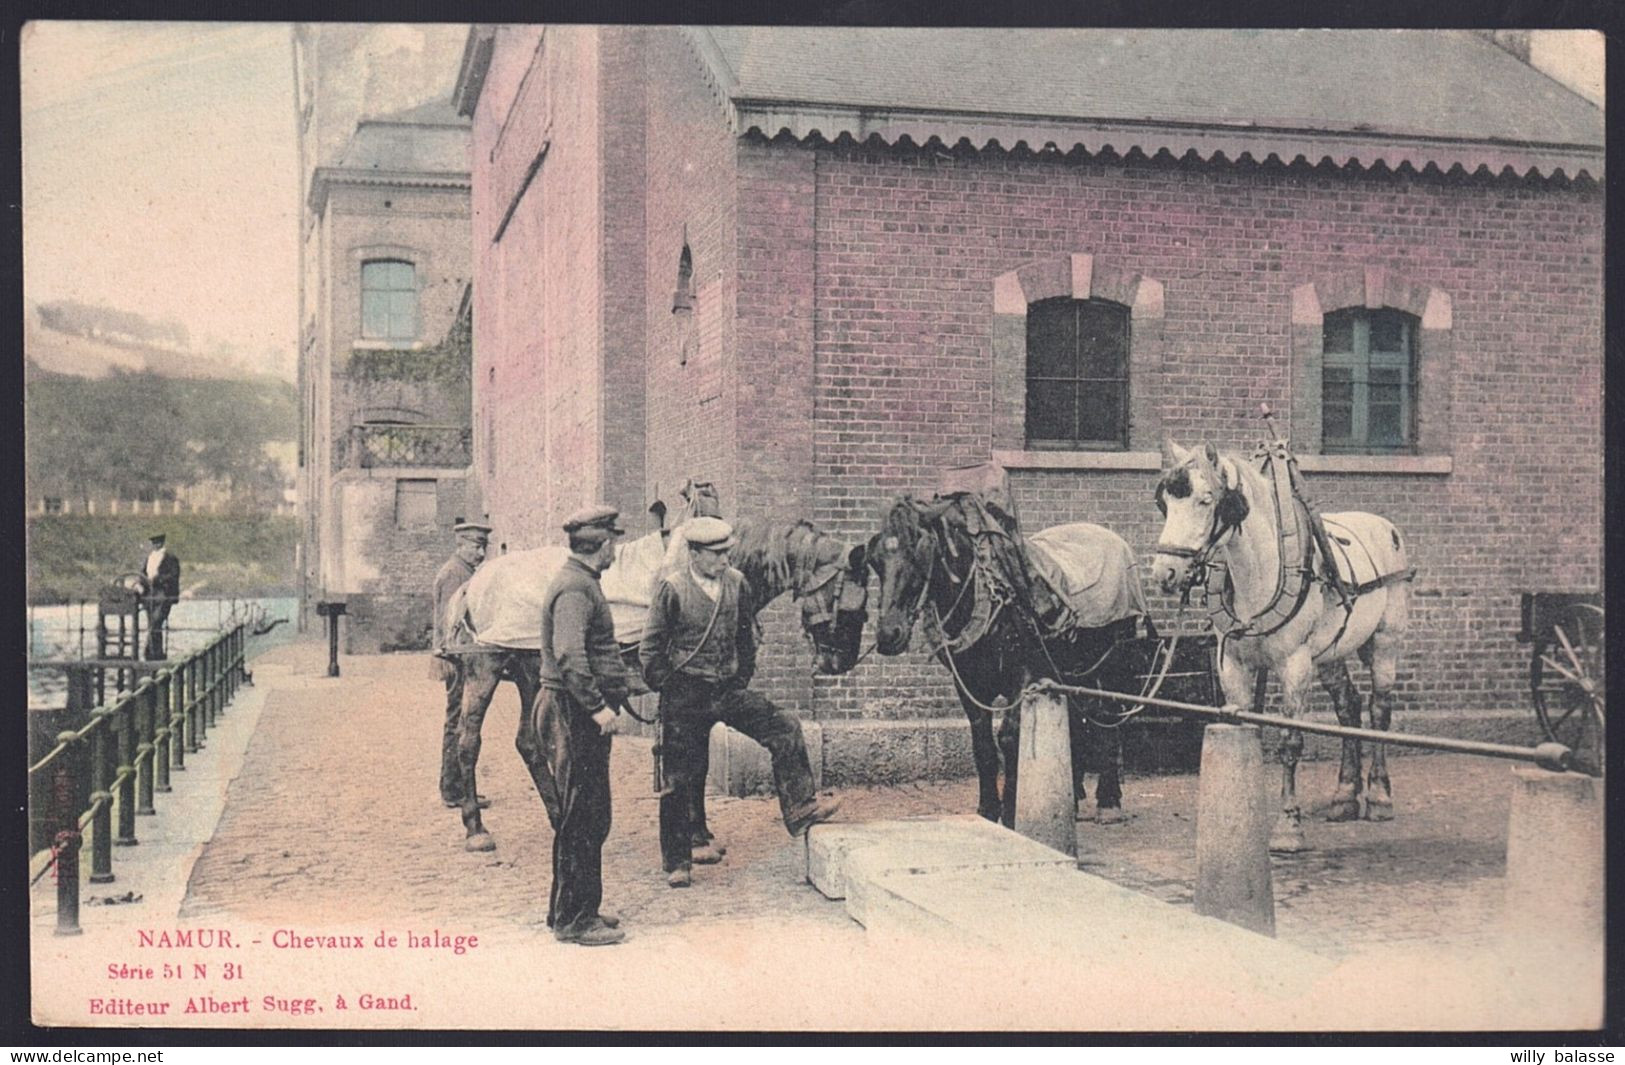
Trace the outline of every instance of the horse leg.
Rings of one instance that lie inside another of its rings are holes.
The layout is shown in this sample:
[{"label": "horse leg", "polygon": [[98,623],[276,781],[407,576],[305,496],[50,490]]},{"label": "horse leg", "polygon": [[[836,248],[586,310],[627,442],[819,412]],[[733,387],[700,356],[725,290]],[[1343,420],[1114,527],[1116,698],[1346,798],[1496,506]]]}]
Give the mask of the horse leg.
[{"label": "horse leg", "polygon": [[1080,810],[1078,820],[1085,819],[1081,809],[1087,798],[1086,777],[1087,768],[1086,755],[1088,747],[1087,730],[1089,726],[1087,715],[1078,711],[1074,700],[1068,697],[1068,708],[1069,743],[1071,752],[1074,796],[1074,803]]},{"label": "horse leg", "polygon": [[[1342,757],[1337,788],[1326,815],[1328,821],[1340,822],[1359,819],[1360,813],[1361,771],[1361,745],[1357,739],[1345,738],[1342,743]],[[1358,727],[1360,723],[1360,709],[1359,700],[1345,661],[1339,658],[1318,665],[1319,681],[1329,695],[1339,724],[1346,727]]]},{"label": "horse leg", "polygon": [[[1101,755],[1096,788],[1096,821],[1100,824],[1122,823],[1126,819],[1122,809],[1121,775],[1123,764],[1122,730],[1118,727],[1106,728],[1086,724],[1087,734],[1085,748],[1094,747]],[[1074,758],[1081,759],[1082,753],[1075,747]],[[1082,781],[1082,769],[1078,768],[1078,779]]]},{"label": "horse leg", "polygon": [[[1371,728],[1385,732],[1390,728],[1392,712],[1397,698],[1393,689],[1397,672],[1397,656],[1393,641],[1384,631],[1379,631],[1360,653],[1370,669],[1372,684],[1369,713]],[[1386,765],[1386,744],[1373,744],[1366,789],[1366,820],[1387,821],[1393,818],[1391,787]]]},{"label": "horse leg", "polygon": [[[1296,790],[1296,769],[1304,747],[1303,735],[1298,729],[1287,729],[1279,749],[1279,756],[1282,766],[1281,815],[1268,843],[1271,851],[1291,853],[1307,849],[1301,825],[1301,812]],[[1307,694],[1307,688],[1314,666],[1307,648],[1300,648],[1289,656],[1279,669],[1283,698],[1283,713],[1292,721],[1302,716]]]},{"label": "horse leg", "polygon": [[505,655],[491,652],[465,655],[466,671],[462,720],[458,742],[458,750],[462,803],[460,811],[465,830],[465,850],[480,851],[495,849],[494,845],[482,822],[476,786],[476,767],[480,746],[480,729],[503,671]]},{"label": "horse leg", "polygon": [[962,700],[970,726],[973,757],[977,772],[979,785],[978,814],[987,820],[998,821],[1000,816],[1000,799],[998,783],[999,763],[999,752],[994,737],[991,716]]},{"label": "horse leg", "polygon": [[1005,827],[1013,829],[1015,820],[1020,742],[1020,727],[1021,703],[1018,701],[1004,710],[998,733],[998,748],[1003,760],[1004,772],[1004,785],[1000,821]]}]

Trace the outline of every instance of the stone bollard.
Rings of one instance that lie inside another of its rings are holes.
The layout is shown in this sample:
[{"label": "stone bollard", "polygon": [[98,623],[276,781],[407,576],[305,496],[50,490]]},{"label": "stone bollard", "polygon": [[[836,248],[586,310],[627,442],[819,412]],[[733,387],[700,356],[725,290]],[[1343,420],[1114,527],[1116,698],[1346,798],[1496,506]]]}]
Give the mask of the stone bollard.
[{"label": "stone bollard", "polygon": [[1039,688],[1024,695],[1021,712],[1014,831],[1072,857],[1077,855],[1076,807],[1072,772],[1068,705],[1064,694]]},{"label": "stone bollard", "polygon": [[1519,765],[1513,769],[1515,783],[1510,812],[1506,862],[1505,923],[1509,941],[1520,953],[1544,947],[1560,954],[1601,952],[1604,940],[1605,914],[1604,780],[1575,773],[1560,773]]},{"label": "stone bollard", "polygon": [[1201,758],[1197,816],[1197,882],[1195,892],[1195,911],[1273,937],[1275,930],[1272,881],[1268,844],[1271,814],[1265,801],[1263,757],[1258,726],[1211,724],[1205,727]]}]

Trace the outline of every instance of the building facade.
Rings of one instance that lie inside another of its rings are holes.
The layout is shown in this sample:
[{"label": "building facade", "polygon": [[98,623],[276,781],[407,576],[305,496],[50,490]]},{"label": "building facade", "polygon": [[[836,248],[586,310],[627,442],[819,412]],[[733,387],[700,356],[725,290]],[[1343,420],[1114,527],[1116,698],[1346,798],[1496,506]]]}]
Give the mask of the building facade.
[{"label": "building facade", "polygon": [[352,653],[426,647],[431,630],[429,585],[452,545],[451,526],[469,513],[471,319],[469,125],[448,104],[448,67],[462,33],[443,27],[321,25],[296,29],[304,200],[301,240],[300,476],[302,597],[307,621],[319,600],[346,603],[345,646]]},{"label": "building facade", "polygon": [[[476,289],[476,475],[499,536],[526,547],[548,540],[562,515],[593,496],[635,513],[691,475],[716,481],[727,513],[809,518],[852,542],[868,539],[896,495],[930,495],[945,468],[994,460],[1007,467],[1025,528],[1088,520],[1112,527],[1148,560],[1161,528],[1152,498],[1163,438],[1249,451],[1267,435],[1259,405],[1272,408],[1324,510],[1373,510],[1405,530],[1418,574],[1399,687],[1407,710],[1502,711],[1526,705],[1523,653],[1514,639],[1522,590],[1597,591],[1602,579],[1602,116],[1598,109],[1474,33],[801,30],[551,26],[474,28],[466,47],[455,101],[473,119]],[[788,608],[773,608],[763,675],[774,697],[823,722],[960,713],[945,672],[924,654],[869,660],[847,678],[812,678]],[[1201,615],[1154,595],[1158,625],[1193,627]]]}]

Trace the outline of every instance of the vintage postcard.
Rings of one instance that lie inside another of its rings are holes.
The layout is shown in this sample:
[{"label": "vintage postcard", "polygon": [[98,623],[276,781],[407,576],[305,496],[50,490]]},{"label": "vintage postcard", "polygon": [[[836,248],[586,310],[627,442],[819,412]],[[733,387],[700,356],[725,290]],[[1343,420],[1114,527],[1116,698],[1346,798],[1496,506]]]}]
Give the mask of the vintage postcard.
[{"label": "vintage postcard", "polygon": [[1603,1004],[1603,36],[1590,31],[1044,29],[31,21],[20,37],[24,247],[32,1022],[43,1029],[1290,1032],[1600,1030]]}]

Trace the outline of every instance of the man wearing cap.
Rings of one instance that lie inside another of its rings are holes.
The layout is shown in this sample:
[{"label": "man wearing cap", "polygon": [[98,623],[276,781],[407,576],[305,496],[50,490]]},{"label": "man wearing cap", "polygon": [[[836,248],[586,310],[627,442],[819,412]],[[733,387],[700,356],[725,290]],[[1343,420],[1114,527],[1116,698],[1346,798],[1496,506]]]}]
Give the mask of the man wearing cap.
[{"label": "man wearing cap", "polygon": [[[461,775],[459,757],[463,711],[465,676],[460,660],[444,653],[451,634],[445,617],[450,599],[473,575],[486,556],[490,526],[458,520],[453,529],[457,541],[454,553],[439,570],[432,585],[433,613],[433,648],[436,671],[446,688],[445,722],[442,735],[440,790],[442,800],[448,808],[459,807],[462,799]],[[475,723],[473,741],[477,760],[479,725]]]},{"label": "man wearing cap", "polygon": [[146,604],[149,628],[145,654],[148,660],[162,660],[166,658],[164,626],[174,603],[178,600],[180,589],[180,564],[178,558],[166,548],[166,534],[159,532],[149,538],[150,549],[143,571],[146,587]]},{"label": "man wearing cap", "polygon": [[648,687],[659,692],[663,766],[669,790],[659,800],[661,854],[670,887],[688,887],[692,880],[694,792],[703,788],[710,730],[719,720],[754,740],[770,752],[784,823],[794,838],[833,814],[839,802],[817,796],[799,720],[760,695],[746,690],[756,666],[755,607],[752,590],[741,573],[728,565],[728,551],[736,542],[729,525],[717,517],[697,517],[684,524],[683,531],[690,549],[690,565],[658,583],[640,647],[640,666]]},{"label": "man wearing cap", "polygon": [[602,914],[602,848],[611,826],[610,753],[621,710],[628,708],[629,683],[616,641],[610,607],[600,587],[600,575],[613,564],[616,539],[625,531],[618,526],[619,511],[602,504],[580,509],[565,522],[571,555],[545,592],[541,618],[541,690],[515,741],[543,800],[554,831],[552,881],[547,922],[558,940],[590,946],[615,944],[625,938],[617,917]]}]

